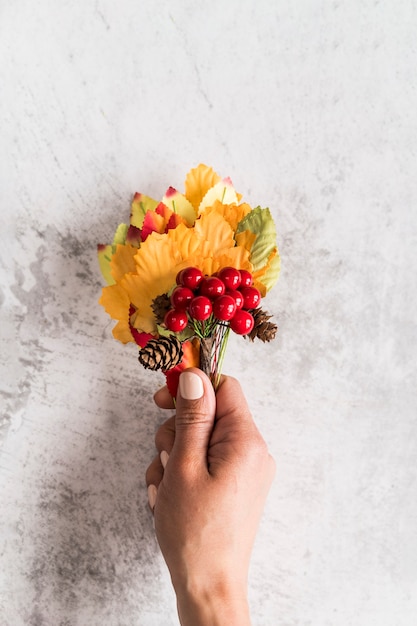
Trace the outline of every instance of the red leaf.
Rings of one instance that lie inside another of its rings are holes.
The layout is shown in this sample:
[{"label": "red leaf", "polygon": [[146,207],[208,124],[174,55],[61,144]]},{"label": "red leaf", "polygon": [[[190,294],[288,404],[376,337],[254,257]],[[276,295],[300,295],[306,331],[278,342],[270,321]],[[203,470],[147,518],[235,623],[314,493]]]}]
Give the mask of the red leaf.
[{"label": "red leaf", "polygon": [[148,211],[145,215],[141,232],[141,238],[144,242],[148,236],[153,232],[164,233],[165,227],[165,222],[164,217],[154,211]]},{"label": "red leaf", "polygon": [[166,382],[169,391],[172,397],[175,398],[177,394],[179,379],[180,374],[186,369],[192,367],[199,367],[199,356],[200,352],[198,339],[195,339],[191,341],[187,341],[182,344],[183,353],[183,357],[180,363],[176,366],[165,372]]},{"label": "red leaf", "polygon": [[130,225],[127,231],[126,238],[126,243],[139,248],[141,241],[141,229],[138,228],[132,225]]},{"label": "red leaf", "polygon": [[152,334],[143,332],[141,332],[131,326],[130,325],[130,329],[132,336],[137,344],[138,345],[142,348],[146,346],[146,345],[150,340],[155,338]]}]

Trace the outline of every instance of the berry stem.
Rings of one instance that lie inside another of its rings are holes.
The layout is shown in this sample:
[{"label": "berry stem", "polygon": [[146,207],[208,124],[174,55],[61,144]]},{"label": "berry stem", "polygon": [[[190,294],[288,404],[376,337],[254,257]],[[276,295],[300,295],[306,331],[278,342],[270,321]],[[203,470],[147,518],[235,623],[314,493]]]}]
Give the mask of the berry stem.
[{"label": "berry stem", "polygon": [[226,350],[226,348],[230,332],[230,326],[222,326],[221,333],[220,346],[217,363],[215,371],[215,374],[213,382],[214,389],[216,390],[219,384],[221,375],[222,368]]},{"label": "berry stem", "polygon": [[214,336],[203,338],[200,339],[200,368],[212,381],[211,368],[211,358]]}]

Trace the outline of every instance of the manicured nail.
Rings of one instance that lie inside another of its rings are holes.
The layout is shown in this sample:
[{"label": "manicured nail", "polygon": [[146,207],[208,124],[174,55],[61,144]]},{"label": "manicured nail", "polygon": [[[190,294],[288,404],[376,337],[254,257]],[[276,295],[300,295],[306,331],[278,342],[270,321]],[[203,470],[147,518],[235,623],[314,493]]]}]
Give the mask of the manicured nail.
[{"label": "manicured nail", "polygon": [[198,375],[193,372],[186,371],[181,374],[179,380],[179,389],[181,397],[187,400],[196,400],[202,397],[204,392],[204,387],[202,379]]},{"label": "manicured nail", "polygon": [[169,454],[164,450],[160,453],[160,457],[161,463],[164,469],[165,469],[167,463],[169,458]]},{"label": "manicured nail", "polygon": [[148,486],[148,498],[149,506],[153,512],[155,506],[157,495],[157,487],[152,484]]}]

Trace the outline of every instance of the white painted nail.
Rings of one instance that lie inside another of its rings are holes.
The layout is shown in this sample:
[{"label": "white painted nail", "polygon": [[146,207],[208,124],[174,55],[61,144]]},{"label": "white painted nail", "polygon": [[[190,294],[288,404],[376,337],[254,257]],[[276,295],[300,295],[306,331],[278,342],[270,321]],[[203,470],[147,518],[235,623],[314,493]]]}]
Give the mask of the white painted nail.
[{"label": "white painted nail", "polygon": [[148,498],[149,506],[153,512],[155,506],[157,495],[157,488],[155,485],[151,484],[152,485],[149,485],[147,490],[148,494]]},{"label": "white painted nail", "polygon": [[203,382],[199,375],[193,372],[185,371],[180,375],[179,380],[179,389],[181,397],[187,400],[196,400],[202,397],[204,392],[204,387]]},{"label": "white painted nail", "polygon": [[164,469],[165,469],[167,463],[169,458],[169,454],[164,450],[162,452],[161,450],[160,457],[161,463]]}]

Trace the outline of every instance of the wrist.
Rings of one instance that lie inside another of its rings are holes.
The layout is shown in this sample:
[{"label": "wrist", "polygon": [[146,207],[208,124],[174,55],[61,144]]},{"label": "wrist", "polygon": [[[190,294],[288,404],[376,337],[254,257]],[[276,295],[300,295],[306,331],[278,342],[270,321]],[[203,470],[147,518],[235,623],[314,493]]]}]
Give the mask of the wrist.
[{"label": "wrist", "polygon": [[221,578],[216,580],[205,580],[204,585],[200,585],[195,581],[190,581],[174,584],[175,591],[177,596],[177,604],[180,621],[182,626],[250,626],[250,618],[247,597],[246,583],[231,579]]}]

